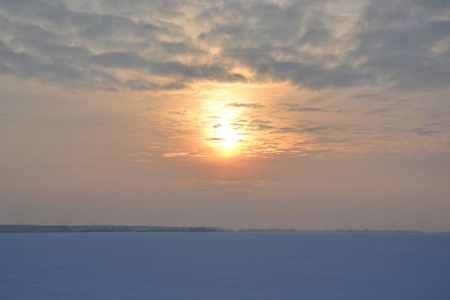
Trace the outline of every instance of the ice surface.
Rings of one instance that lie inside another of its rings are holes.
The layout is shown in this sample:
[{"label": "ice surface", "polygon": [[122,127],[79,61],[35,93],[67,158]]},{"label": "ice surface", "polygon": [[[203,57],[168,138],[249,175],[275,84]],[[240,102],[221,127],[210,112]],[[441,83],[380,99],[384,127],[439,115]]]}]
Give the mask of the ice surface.
[{"label": "ice surface", "polygon": [[171,300],[229,299],[234,300],[328,300],[401,299],[410,300],[419,299],[450,300],[450,235],[405,234],[268,233],[59,233],[37,234],[0,234],[0,300],[63,300],[68,299],[91,300],[136,300],[140,299]]}]

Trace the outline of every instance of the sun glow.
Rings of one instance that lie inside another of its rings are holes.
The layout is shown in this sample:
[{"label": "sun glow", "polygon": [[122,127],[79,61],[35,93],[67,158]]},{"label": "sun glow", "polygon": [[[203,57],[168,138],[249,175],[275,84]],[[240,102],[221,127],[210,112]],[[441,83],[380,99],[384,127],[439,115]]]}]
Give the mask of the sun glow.
[{"label": "sun glow", "polygon": [[209,131],[209,141],[211,141],[213,146],[217,149],[222,156],[233,156],[237,154],[239,149],[239,144],[242,132],[242,131],[236,121],[238,116],[236,112],[232,110],[227,110],[215,115],[213,120],[210,124]]},{"label": "sun glow", "polygon": [[220,142],[218,143],[224,148],[229,148],[235,146],[239,140],[239,136],[237,130],[232,127],[233,126],[225,125],[221,125],[216,131],[217,136]]}]

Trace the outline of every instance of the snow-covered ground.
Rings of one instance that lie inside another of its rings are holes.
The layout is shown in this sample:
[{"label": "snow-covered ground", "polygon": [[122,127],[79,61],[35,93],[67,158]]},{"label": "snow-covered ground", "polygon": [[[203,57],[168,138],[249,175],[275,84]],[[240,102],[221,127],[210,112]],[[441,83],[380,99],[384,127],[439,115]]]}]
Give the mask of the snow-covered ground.
[{"label": "snow-covered ground", "polygon": [[88,300],[139,300],[180,300],[224,299],[237,300],[362,300],[367,299],[450,300],[450,235],[404,234],[273,233],[65,233],[35,234],[0,234],[0,300],[23,300],[27,299],[63,300],[67,299]]}]

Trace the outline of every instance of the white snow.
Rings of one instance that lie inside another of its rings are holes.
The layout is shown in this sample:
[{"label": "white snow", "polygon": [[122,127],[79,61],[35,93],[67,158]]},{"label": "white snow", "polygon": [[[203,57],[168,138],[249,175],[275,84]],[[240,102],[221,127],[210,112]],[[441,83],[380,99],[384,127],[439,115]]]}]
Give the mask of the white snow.
[{"label": "white snow", "polygon": [[0,300],[63,300],[67,299],[80,300],[139,300],[187,300],[218,299],[241,300],[361,300],[418,299],[450,300],[450,235],[420,234],[348,234],[326,233],[228,233],[60,233],[38,234],[0,234]]}]

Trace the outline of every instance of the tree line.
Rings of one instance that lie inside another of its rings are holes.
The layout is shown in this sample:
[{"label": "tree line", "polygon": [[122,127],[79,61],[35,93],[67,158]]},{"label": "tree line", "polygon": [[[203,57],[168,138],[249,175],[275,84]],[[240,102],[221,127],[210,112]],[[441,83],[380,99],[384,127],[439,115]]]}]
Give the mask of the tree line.
[{"label": "tree line", "polygon": [[58,225],[0,225],[0,233],[35,233],[68,232],[221,232],[225,229],[214,227],[182,227],[160,226],[133,226],[93,225],[95,226],[88,225],[80,226]]}]

